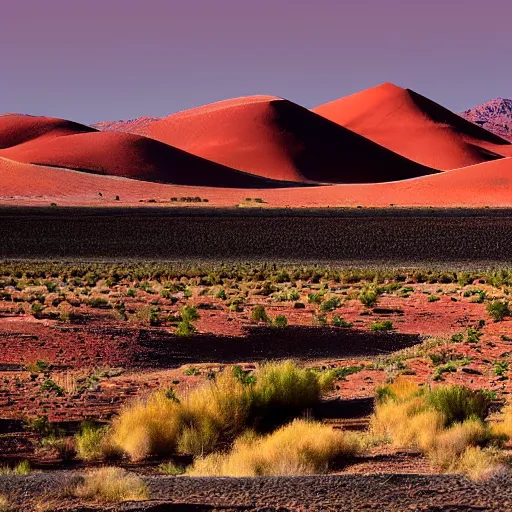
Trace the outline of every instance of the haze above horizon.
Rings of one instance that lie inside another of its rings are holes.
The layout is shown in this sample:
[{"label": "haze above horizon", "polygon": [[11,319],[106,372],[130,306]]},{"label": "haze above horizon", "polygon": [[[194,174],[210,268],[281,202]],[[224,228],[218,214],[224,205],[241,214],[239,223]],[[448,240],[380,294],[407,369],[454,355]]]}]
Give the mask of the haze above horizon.
[{"label": "haze above horizon", "polygon": [[512,46],[508,26],[512,5],[507,0],[463,0],[419,2],[400,0],[348,0],[344,1],[266,0],[240,2],[235,0],[189,0],[185,2],[158,0],[90,0],[86,2],[19,0],[5,2],[0,21],[0,52],[2,67],[0,86],[0,112],[15,112],[60,117],[88,124],[104,120],[130,119],[145,115],[160,116],[232,97],[259,94],[280,96],[309,108],[384,82],[390,82],[412,89],[457,112],[497,97],[512,98],[512,68],[506,64]]}]

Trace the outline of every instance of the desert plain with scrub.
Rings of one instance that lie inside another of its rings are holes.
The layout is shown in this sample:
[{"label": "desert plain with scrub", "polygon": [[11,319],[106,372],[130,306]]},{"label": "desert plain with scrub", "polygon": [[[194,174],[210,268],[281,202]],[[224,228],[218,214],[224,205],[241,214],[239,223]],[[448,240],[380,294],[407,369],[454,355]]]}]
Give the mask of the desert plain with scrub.
[{"label": "desert plain with scrub", "polygon": [[15,114],[0,117],[0,511],[329,510],[503,511],[512,509],[511,476],[512,421],[510,372],[512,333],[510,247],[512,192],[512,142],[412,91],[387,83],[309,110],[273,95],[236,98],[159,118],[85,125],[61,119]]}]

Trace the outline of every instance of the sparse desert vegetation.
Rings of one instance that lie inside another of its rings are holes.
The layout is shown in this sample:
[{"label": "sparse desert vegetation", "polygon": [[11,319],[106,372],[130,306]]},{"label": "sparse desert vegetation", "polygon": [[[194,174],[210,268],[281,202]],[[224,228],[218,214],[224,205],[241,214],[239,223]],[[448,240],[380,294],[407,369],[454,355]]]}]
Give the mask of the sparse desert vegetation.
[{"label": "sparse desert vegetation", "polygon": [[[509,303],[512,275],[508,270],[451,272],[428,269],[356,269],[240,263],[231,265],[101,264],[71,265],[11,262],[0,270],[0,344],[9,349],[0,369],[0,406],[9,425],[22,425],[14,433],[0,436],[10,455],[2,462],[6,478],[17,478],[19,462],[28,461],[35,479],[43,467],[69,469],[84,463],[93,470],[112,464],[103,476],[80,480],[80,498],[92,501],[117,501],[147,494],[125,490],[123,467],[126,463],[143,481],[146,471],[163,478],[197,475],[222,476],[345,474],[407,468],[421,472],[462,474],[478,482],[509,471],[507,453],[512,432],[509,401]],[[360,400],[367,401],[362,418],[355,409]],[[142,484],[129,473],[130,487]]]}]

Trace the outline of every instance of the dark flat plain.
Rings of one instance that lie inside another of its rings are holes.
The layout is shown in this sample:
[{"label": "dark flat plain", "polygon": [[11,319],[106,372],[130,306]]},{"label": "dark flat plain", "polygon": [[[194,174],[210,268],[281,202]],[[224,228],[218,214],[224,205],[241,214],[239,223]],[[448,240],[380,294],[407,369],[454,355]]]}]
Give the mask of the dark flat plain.
[{"label": "dark flat plain", "polygon": [[[74,512],[124,511],[129,512],[198,511],[217,510],[233,511],[302,512],[306,510],[317,512],[349,511],[354,512],[411,512],[507,512],[511,510],[512,500],[510,475],[504,474],[488,482],[477,484],[457,475],[402,475],[383,474],[379,475],[339,475],[300,477],[214,478],[203,478],[152,476],[144,477],[152,501],[105,506],[92,506],[66,505],[61,497],[59,511]],[[24,512],[31,509],[26,507],[26,501],[53,493],[58,496],[71,482],[74,472],[55,472],[35,473],[28,476],[0,476],[0,492],[12,496],[14,500],[25,504]]]},{"label": "dark flat plain", "polygon": [[508,209],[296,209],[243,209],[152,207],[133,208],[21,207],[2,207],[0,211],[0,259],[30,259],[167,260],[278,261],[294,263],[316,263],[412,265],[427,263],[452,263],[474,265],[501,265],[512,262],[512,210]]}]

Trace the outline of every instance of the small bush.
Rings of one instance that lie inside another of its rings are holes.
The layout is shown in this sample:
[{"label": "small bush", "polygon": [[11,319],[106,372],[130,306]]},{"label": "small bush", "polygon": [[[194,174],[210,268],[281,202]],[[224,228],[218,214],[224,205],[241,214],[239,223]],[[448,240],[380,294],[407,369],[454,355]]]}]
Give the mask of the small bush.
[{"label": "small bush", "polygon": [[319,309],[323,312],[328,312],[333,311],[338,308],[339,308],[341,304],[341,300],[337,297],[333,297],[329,299],[328,299],[321,304]]},{"label": "small bush", "polygon": [[322,424],[300,420],[295,420],[290,424],[283,427],[273,433],[263,437],[258,437],[253,434],[246,434],[236,441],[232,450],[226,454],[212,454],[205,458],[197,459],[189,473],[194,476],[215,476],[250,477],[268,475],[290,476],[295,475],[309,475],[326,473],[333,461],[354,456],[360,449],[360,443],[355,434],[336,430]]},{"label": "small bush", "polygon": [[481,391],[474,391],[462,386],[443,386],[432,390],[427,396],[428,403],[435,409],[444,415],[446,424],[450,425],[457,422],[462,422],[467,419],[474,417],[483,420],[487,417],[491,403],[489,396]]},{"label": "small bush", "polygon": [[195,326],[189,321],[188,320],[184,320],[180,322],[179,323],[175,334],[178,336],[184,336],[184,337],[193,335],[196,330]]},{"label": "small bush", "polygon": [[286,316],[282,315],[277,315],[272,321],[272,326],[278,328],[283,328],[287,326],[288,324],[288,322]]},{"label": "small bush", "polygon": [[434,295],[429,295],[427,299],[429,303],[430,302],[436,302],[440,300],[440,298],[438,296]]},{"label": "small bush", "polygon": [[113,455],[112,450],[109,450],[108,439],[108,430],[104,428],[89,422],[84,422],[81,427],[79,432],[75,436],[75,443],[78,457],[83,460],[89,461],[111,456]]},{"label": "small bush", "polygon": [[323,292],[320,292],[316,293],[312,293],[308,294],[308,299],[309,303],[316,304],[321,304],[323,300],[324,293]]},{"label": "small bush", "polygon": [[110,503],[117,503],[127,501],[139,501],[148,499],[148,489],[142,480],[136,475],[121,468],[113,467],[101,467],[103,468],[93,469],[86,473],[81,482],[76,487],[73,492],[74,496],[84,499]]},{"label": "small bush", "polygon": [[52,380],[48,379],[43,382],[41,386],[41,390],[44,391],[55,392],[58,396],[62,396],[64,395],[64,391],[62,387],[61,387]]},{"label": "small bush", "polygon": [[194,306],[184,305],[180,310],[180,315],[183,321],[187,321],[190,322],[198,320],[200,316],[197,310]]},{"label": "small bush", "polygon": [[333,370],[333,374],[334,374],[336,379],[345,380],[348,375],[351,375],[360,372],[365,367],[362,365],[360,366],[350,366],[337,368]]},{"label": "small bush", "polygon": [[31,472],[31,468],[30,463],[26,460],[20,462],[12,468],[8,466],[4,466],[0,467],[0,475],[5,476],[15,475],[22,476],[28,476]]},{"label": "small bush", "polygon": [[373,287],[366,286],[360,291],[359,298],[361,302],[365,307],[369,308],[376,304],[378,296],[377,290]]},{"label": "small bush", "polygon": [[96,298],[92,298],[89,302],[89,305],[93,308],[100,308],[107,309],[111,308],[111,306],[107,300],[101,297],[94,297]]},{"label": "small bush", "polygon": [[332,325],[336,327],[349,328],[353,326],[353,323],[344,320],[342,317],[335,315],[332,319]]},{"label": "small bush", "polygon": [[168,462],[160,464],[158,467],[158,471],[162,474],[169,476],[176,476],[181,475],[185,473],[185,469],[182,465],[177,465],[171,461],[168,461]]},{"label": "small bush", "polygon": [[510,311],[509,306],[507,303],[499,301],[493,301],[487,305],[487,311],[489,315],[493,318],[496,323],[502,321],[505,317],[510,316]]},{"label": "small bush", "polygon": [[269,322],[269,318],[263,305],[257,305],[252,309],[251,313],[251,317],[252,321],[257,322]]},{"label": "small bush", "polygon": [[392,330],[393,328],[393,322],[389,320],[385,320],[385,321],[373,323],[369,328],[373,331],[385,331]]}]

